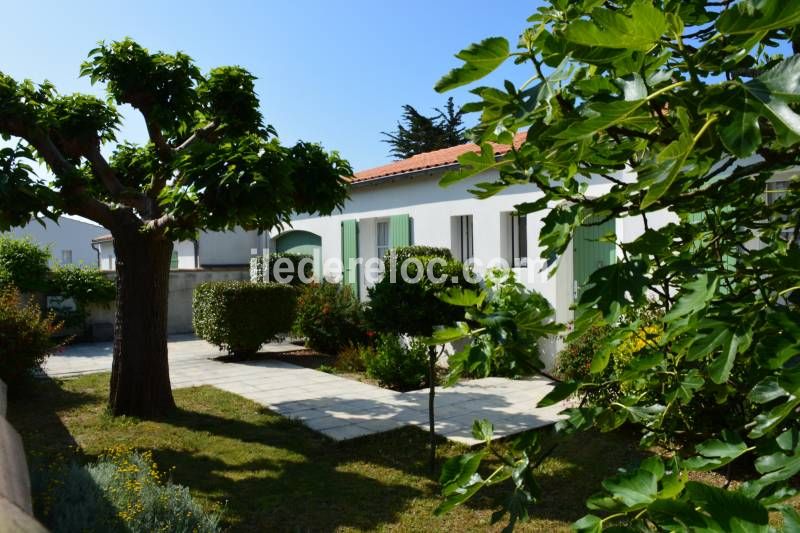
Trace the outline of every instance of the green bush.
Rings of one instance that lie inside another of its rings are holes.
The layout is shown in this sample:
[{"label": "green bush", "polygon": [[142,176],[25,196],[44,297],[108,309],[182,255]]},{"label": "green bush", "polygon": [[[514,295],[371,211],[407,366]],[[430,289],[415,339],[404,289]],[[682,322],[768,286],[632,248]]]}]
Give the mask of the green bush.
[{"label": "green bush", "polygon": [[267,257],[266,262],[262,256],[254,259],[254,264],[257,274],[257,280],[264,282],[284,282],[277,279],[275,275],[276,271],[275,265],[279,260],[283,260],[282,265],[289,264],[281,267],[281,276],[287,279],[286,283],[293,285],[298,285],[303,284],[300,274],[302,265],[303,277],[307,280],[311,279],[314,274],[313,267],[313,257],[310,255],[285,252],[272,252]]},{"label": "green bush", "polygon": [[485,279],[485,285],[488,292],[487,312],[498,322],[503,321],[504,333],[494,329],[493,325],[488,325],[484,339],[493,336],[493,340],[504,338],[503,346],[495,347],[493,342],[488,343],[493,346],[490,369],[490,375],[513,378],[533,375],[543,367],[540,357],[539,342],[544,336],[540,328],[532,327],[527,328],[517,327],[522,322],[550,323],[554,321],[555,312],[547,299],[539,293],[528,289],[517,281],[512,270],[493,270],[488,273]]},{"label": "green bush", "polygon": [[220,514],[206,512],[192,497],[187,488],[168,481],[163,484],[161,475],[149,452],[141,453],[121,451],[113,451],[102,456],[98,462],[83,466],[74,463],[44,471],[35,469],[32,478],[37,514],[52,531],[70,533],[121,531],[148,533],[158,531],[185,533],[208,533],[220,531]]},{"label": "green bush", "polygon": [[353,344],[351,343],[340,350],[335,360],[334,369],[345,372],[362,372],[366,370],[366,360],[372,356],[373,350],[371,346]]},{"label": "green bush", "polygon": [[16,239],[12,237],[0,235],[0,287],[13,286],[24,292],[38,292],[46,289],[47,277],[49,271],[48,264],[50,253],[48,249],[39,246],[29,239]]},{"label": "green bush", "polygon": [[116,294],[116,284],[97,268],[73,265],[56,266],[50,273],[48,292],[52,295],[57,295],[62,301],[72,299],[75,303],[75,310],[66,309],[62,306],[53,308],[59,319],[63,321],[66,327],[83,327],[88,314],[87,306],[95,304],[106,305],[114,301]]},{"label": "green bush", "polygon": [[60,296],[73,299],[80,308],[93,304],[107,304],[115,300],[116,294],[116,284],[97,268],[73,265],[61,265],[54,268],[50,274],[49,291]]},{"label": "green bush", "polygon": [[193,302],[193,324],[195,333],[201,338],[219,347],[235,357],[241,357],[255,353],[264,343],[290,331],[295,316],[296,304],[296,289],[288,285],[239,281],[215,281],[200,284],[195,288]]},{"label": "green bush", "polygon": [[[389,254],[384,261],[386,267],[384,277],[369,290],[370,302],[367,311],[367,320],[371,328],[378,331],[405,334],[412,336],[429,336],[436,325],[448,325],[463,318],[463,310],[444,302],[437,297],[439,293],[454,286],[467,287],[475,286],[464,277],[464,267],[461,262],[453,259],[449,251],[445,249],[419,246],[399,247],[394,250],[396,260],[393,265]],[[421,264],[423,273],[418,283],[405,282],[400,274],[403,261],[411,258],[419,259],[419,265],[412,263],[407,268],[408,277],[415,278],[418,274],[417,270]],[[444,264],[434,263],[433,273],[436,278],[444,277],[444,281],[438,283],[430,280],[426,274],[428,266],[433,259],[444,259]],[[421,252],[429,255],[420,255]]]},{"label": "green bush", "polygon": [[350,287],[331,283],[324,282],[320,284],[312,283],[302,288],[298,299],[297,314],[293,330],[295,334],[306,338],[307,346],[321,353],[336,355],[344,346],[363,343],[366,338],[366,333],[362,306]]},{"label": "green bush", "polygon": [[389,257],[388,253],[393,253],[398,265],[402,263],[406,259],[414,257],[438,257],[449,261],[453,259],[451,251],[447,248],[418,245],[410,245],[395,248],[389,251],[384,259],[386,261]]},{"label": "green bush", "polygon": [[428,386],[429,363],[428,346],[422,342],[412,338],[407,347],[397,334],[382,334],[378,336],[374,351],[367,352],[365,363],[368,376],[378,381],[380,385],[402,392],[419,389]]},{"label": "green bush", "polygon": [[27,382],[31,375],[31,371],[40,367],[48,355],[57,350],[60,344],[52,339],[62,325],[55,322],[54,314],[43,315],[38,305],[34,301],[23,302],[19,292],[15,287],[0,288],[0,377],[13,393],[20,390]]}]

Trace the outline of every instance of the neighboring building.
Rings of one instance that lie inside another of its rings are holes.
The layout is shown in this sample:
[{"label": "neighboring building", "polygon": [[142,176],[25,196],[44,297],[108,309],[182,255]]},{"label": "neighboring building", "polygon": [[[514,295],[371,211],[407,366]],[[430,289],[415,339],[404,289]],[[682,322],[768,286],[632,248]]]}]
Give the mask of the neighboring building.
[{"label": "neighboring building", "polygon": [[[372,280],[368,268],[360,267],[351,273],[346,267],[351,258],[373,259],[373,264],[391,247],[412,244],[448,247],[456,258],[464,260],[472,258],[485,266],[502,258],[512,267],[519,281],[544,295],[555,308],[557,320],[565,322],[573,318],[570,308],[581,285],[596,268],[615,261],[617,252],[613,243],[598,242],[599,237],[612,232],[623,241],[635,240],[643,231],[641,219],[618,219],[599,226],[589,226],[579,229],[574,243],[562,257],[543,262],[540,258],[539,234],[545,212],[517,217],[515,206],[521,203],[534,201],[543,195],[535,185],[517,185],[484,200],[476,199],[470,190],[480,183],[498,179],[497,171],[491,171],[445,188],[438,184],[444,172],[458,167],[457,157],[465,152],[479,150],[472,143],[423,154],[358,173],[351,179],[350,196],[341,213],[326,217],[296,216],[287,231],[272,231],[269,248],[278,251],[317,251],[323,264],[332,258],[341,259],[345,266],[345,278],[364,299]],[[586,195],[596,196],[607,192],[612,184],[599,178],[590,182]],[[656,214],[650,218],[650,227],[660,227],[672,218],[667,214]],[[495,154],[500,155],[508,151],[510,147],[497,145]],[[554,342],[546,351],[546,358],[552,358],[556,347]],[[515,144],[523,143],[525,132],[515,138]],[[549,276],[558,261],[559,267],[556,275]],[[630,180],[633,176],[622,174],[617,178]]]},{"label": "neighboring building", "polygon": [[104,228],[92,222],[67,216],[60,216],[57,222],[48,219],[43,221],[44,226],[35,220],[22,227],[12,228],[9,233],[16,238],[28,238],[42,246],[49,247],[51,254],[51,266],[57,264],[69,264],[98,266],[98,253],[92,246],[92,240],[106,232]]},{"label": "neighboring building", "polygon": [[[229,232],[201,232],[197,240],[179,241],[174,244],[171,268],[175,270],[192,270],[222,268],[240,268],[248,271],[251,257],[262,252],[266,238],[255,231],[238,230]],[[115,271],[115,256],[112,236],[107,233],[93,239],[92,244],[99,252],[99,263],[101,270]]]}]

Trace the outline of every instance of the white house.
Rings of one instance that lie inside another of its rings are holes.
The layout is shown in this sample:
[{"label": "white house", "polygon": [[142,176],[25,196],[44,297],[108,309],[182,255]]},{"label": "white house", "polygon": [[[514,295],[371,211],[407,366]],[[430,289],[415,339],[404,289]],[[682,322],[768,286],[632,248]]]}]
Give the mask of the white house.
[{"label": "white house", "polygon": [[[533,185],[515,186],[487,199],[479,200],[469,192],[477,183],[493,181],[498,177],[494,170],[445,188],[438,184],[445,171],[457,168],[457,157],[468,151],[478,151],[478,146],[467,144],[423,154],[358,173],[351,179],[350,198],[340,213],[325,217],[301,216],[294,218],[290,228],[272,232],[268,248],[277,251],[317,252],[323,264],[333,257],[345,263],[345,277],[364,299],[371,282],[369,269],[362,266],[355,272],[346,271],[348,260],[357,256],[365,260],[380,258],[389,247],[410,244],[426,245],[449,248],[454,256],[463,260],[474,259],[478,272],[502,260],[512,267],[519,281],[544,295],[556,309],[557,321],[568,321],[573,318],[571,309],[578,288],[595,269],[616,260],[617,251],[612,243],[598,242],[600,237],[612,232],[623,241],[635,240],[643,231],[641,220],[617,219],[600,226],[581,227],[573,244],[562,257],[543,262],[540,258],[539,236],[544,212],[526,216],[516,216],[515,205],[533,201],[544,195]],[[598,177],[589,184],[587,195],[599,195],[609,190],[611,183]],[[666,213],[650,218],[650,226],[658,229],[673,217]],[[553,343],[544,355],[551,363],[556,347]],[[497,145],[496,155],[507,152],[510,147]],[[521,143],[526,133],[520,133],[514,143]],[[558,260],[558,272],[550,276]],[[620,179],[633,179],[622,174]]]},{"label": "white house", "polygon": [[43,225],[36,221],[32,221],[24,226],[10,229],[9,234],[16,238],[28,238],[42,246],[48,247],[51,252],[51,266],[55,264],[69,264],[97,266],[98,262],[98,251],[92,247],[92,240],[106,232],[103,227],[92,222],[68,216],[60,216],[57,222],[50,220],[43,221]]},{"label": "white house", "polygon": [[[201,232],[196,240],[177,241],[174,245],[171,269],[176,270],[192,270],[222,268],[240,268],[244,270],[249,269],[250,257],[261,253],[266,239],[255,231],[238,230],[227,232]],[[108,233],[95,237],[91,244],[99,250],[99,266],[101,270],[115,271],[115,256],[112,236]]]}]

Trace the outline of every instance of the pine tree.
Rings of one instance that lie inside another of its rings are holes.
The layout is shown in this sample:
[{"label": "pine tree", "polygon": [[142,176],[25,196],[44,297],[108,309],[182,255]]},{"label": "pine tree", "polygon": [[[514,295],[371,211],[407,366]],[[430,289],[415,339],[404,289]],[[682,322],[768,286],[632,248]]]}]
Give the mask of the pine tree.
[{"label": "pine tree", "polygon": [[382,132],[385,137],[384,141],[392,146],[390,153],[394,158],[403,159],[422,153],[453,146],[466,142],[465,129],[462,123],[462,112],[457,110],[452,97],[447,100],[444,109],[435,108],[436,114],[429,116],[424,115],[408,104],[402,106],[403,114],[395,132],[390,133]]}]

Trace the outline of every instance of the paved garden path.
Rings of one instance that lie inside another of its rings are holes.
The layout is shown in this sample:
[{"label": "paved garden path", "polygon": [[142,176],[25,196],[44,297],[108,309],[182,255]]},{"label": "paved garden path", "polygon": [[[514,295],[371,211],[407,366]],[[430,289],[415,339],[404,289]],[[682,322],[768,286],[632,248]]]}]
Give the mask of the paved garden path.
[{"label": "paved garden path", "polygon": [[[300,420],[309,427],[336,440],[345,440],[410,425],[427,428],[428,390],[399,393],[368,384],[275,360],[227,363],[211,360],[221,353],[213,346],[189,336],[171,338],[169,344],[171,381],[174,388],[208,385],[243,396],[287,417]],[[494,424],[496,438],[555,423],[564,404],[540,409],[534,406],[553,387],[553,382],[543,376],[524,380],[489,378],[466,381],[449,388],[438,388],[436,394],[436,433],[449,439],[467,444],[477,444],[470,434],[474,419],[487,418]],[[111,348],[109,344],[85,344],[72,346],[48,360],[44,372],[53,377],[66,377],[88,373],[109,371],[111,366]],[[284,352],[299,349],[293,344],[270,344],[265,347],[265,351]]]}]

